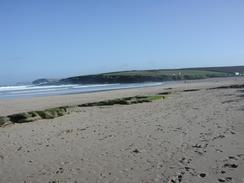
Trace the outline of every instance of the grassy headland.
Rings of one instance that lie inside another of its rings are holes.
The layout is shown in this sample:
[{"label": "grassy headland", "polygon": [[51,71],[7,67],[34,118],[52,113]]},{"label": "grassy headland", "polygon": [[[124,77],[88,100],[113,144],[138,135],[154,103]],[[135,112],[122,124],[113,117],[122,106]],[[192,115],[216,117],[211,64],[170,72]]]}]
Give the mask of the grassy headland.
[{"label": "grassy headland", "polygon": [[43,84],[39,81],[45,81],[45,84],[96,84],[119,83],[129,83],[152,82],[172,81],[177,80],[186,80],[201,79],[219,77],[225,77],[234,76],[237,71],[241,74],[244,74],[244,66],[232,66],[230,67],[217,67],[195,68],[171,69],[147,70],[138,70],[126,71],[114,72],[98,74],[90,75],[86,75],[71,77],[63,79],[53,82],[49,82],[49,80],[45,80],[43,79],[34,81],[33,84]]},{"label": "grassy headland", "polygon": [[222,72],[207,71],[197,70],[148,70],[144,71],[128,71],[118,72],[99,74],[95,75],[79,76],[69,78],[60,80],[60,83],[65,84],[71,83],[74,84],[87,84],[108,83],[130,83],[151,82],[157,82],[166,81],[179,80],[196,79],[200,79],[216,77],[226,77],[230,75],[230,74]]},{"label": "grassy headland", "polygon": [[200,68],[178,69],[170,69],[148,70],[139,70],[115,72],[92,75],[80,76],[72,77],[60,80],[59,82],[63,84],[67,83],[78,84],[85,84],[108,83],[127,83],[150,82],[159,82],[163,81],[184,80],[203,79],[207,78],[222,77],[234,76],[236,72],[244,73],[244,66],[236,66],[232,67],[218,67]]}]

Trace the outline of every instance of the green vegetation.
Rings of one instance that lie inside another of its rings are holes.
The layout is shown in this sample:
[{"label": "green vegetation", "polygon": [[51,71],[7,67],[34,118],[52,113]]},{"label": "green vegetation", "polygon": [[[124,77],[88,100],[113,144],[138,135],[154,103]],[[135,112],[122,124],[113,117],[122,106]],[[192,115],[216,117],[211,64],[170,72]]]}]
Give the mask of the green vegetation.
[{"label": "green vegetation", "polygon": [[169,69],[147,70],[139,70],[125,71],[106,73],[92,75],[74,76],[76,77],[65,78],[60,80],[40,79],[33,82],[33,84],[41,84],[45,85],[56,84],[93,84],[116,83],[129,83],[152,82],[158,82],[167,81],[197,79],[211,78],[216,77],[225,77],[234,76],[237,71],[240,75],[244,75],[244,66],[228,66],[226,67],[217,67],[193,68],[173,69]]},{"label": "green vegetation", "polygon": [[173,92],[168,91],[166,92],[157,93],[160,95],[168,95],[172,93]]},{"label": "green vegetation", "polygon": [[241,85],[237,84],[232,85],[224,86],[223,86],[211,88],[209,88],[209,90],[214,89],[240,89],[244,88],[244,84],[239,84]]},{"label": "green vegetation", "polygon": [[68,107],[62,107],[52,108],[41,111],[34,111],[23,113],[21,113],[10,115],[4,118],[8,118],[9,120],[10,121],[14,123],[23,123],[30,122],[42,119],[52,119],[57,117],[64,116],[64,115],[69,113],[73,107],[72,107],[66,106]]},{"label": "green vegetation", "polygon": [[63,107],[52,108],[40,111],[34,111],[22,113],[14,114],[6,116],[0,117],[0,126],[10,123],[25,123],[39,120],[44,119],[51,119],[66,115],[73,111],[78,107],[76,106],[61,106]]},{"label": "green vegetation", "polygon": [[0,126],[4,125],[5,124],[9,124],[10,122],[8,118],[9,117],[0,116]]},{"label": "green vegetation", "polygon": [[128,71],[122,72],[106,73],[101,75],[104,77],[115,77],[122,78],[126,76],[126,77],[137,78],[146,78],[154,80],[175,80],[194,79],[201,79],[213,77],[224,77],[228,76],[228,74],[223,72],[206,71],[202,70],[184,70],[178,69],[180,70],[155,70],[135,71]]},{"label": "green vegetation", "polygon": [[149,100],[151,101],[156,100],[164,99],[165,97],[164,96],[156,95],[154,96],[149,96],[148,99]]},{"label": "green vegetation", "polygon": [[194,68],[190,68],[190,70],[203,70],[207,71],[222,72],[231,74],[235,74],[235,72],[244,73],[244,66],[225,66],[223,67],[210,67]]},{"label": "green vegetation", "polygon": [[229,73],[201,70],[179,69],[175,69],[177,70],[154,70],[134,71],[130,71],[116,72],[100,74],[96,75],[78,76],[60,80],[59,84],[71,84],[69,83],[78,84],[85,84],[106,83],[130,83],[151,82],[158,82],[167,81],[178,80],[197,79],[201,79],[215,77],[226,77],[231,75]]},{"label": "green vegetation", "polygon": [[[74,106],[63,106],[54,108],[50,108],[45,110],[33,111],[22,113],[14,114],[6,116],[0,116],[0,126],[2,126],[13,123],[26,123],[43,119],[53,119],[58,117],[63,116],[72,112],[78,111],[82,107],[104,106],[121,105],[127,105],[143,103],[151,102],[155,100],[157,100],[164,99],[166,95],[168,95],[172,94],[172,91],[166,91],[164,92],[159,93],[156,95],[139,96],[129,97],[119,98],[115,99],[107,100],[96,102],[82,104]],[[212,88],[208,88],[211,89],[239,89],[244,88],[243,84],[240,85],[236,84],[235,85],[223,86]],[[186,89],[179,92],[189,92],[198,91],[201,89]],[[172,88],[167,88],[170,89]]]},{"label": "green vegetation", "polygon": [[78,108],[81,107],[103,106],[118,105],[125,105],[136,104],[140,103],[151,102],[155,100],[163,99],[166,98],[162,95],[154,95],[152,96],[138,96],[121,98],[96,102],[83,104],[76,106],[65,106],[53,108],[45,109],[47,110],[36,111],[14,114],[6,116],[0,117],[0,126],[3,126],[4,124],[15,123],[26,123],[43,119],[53,119],[58,117],[63,116],[72,112],[77,111]]},{"label": "green vegetation", "polygon": [[193,70],[177,69],[175,70],[154,70],[136,71],[128,71],[120,72],[106,73],[102,75],[107,76],[149,76],[153,77],[162,76],[189,76],[204,77],[213,75],[218,76],[225,76],[227,75],[223,72],[219,72],[200,70]]},{"label": "green vegetation", "polygon": [[200,91],[200,89],[187,89],[183,90],[183,92],[187,92]]},{"label": "green vegetation", "polygon": [[90,103],[82,104],[78,106],[80,107],[84,107],[99,106],[103,106],[116,105],[126,105],[142,103],[148,102],[152,102],[154,100],[164,99],[164,96],[156,95],[154,96],[140,96],[130,97],[115,99],[103,101]]},{"label": "green vegetation", "polygon": [[43,119],[52,119],[57,117],[64,116],[64,115],[69,113],[68,110],[70,107],[66,106],[68,107],[61,107],[53,108],[42,111],[36,111],[37,114]]}]

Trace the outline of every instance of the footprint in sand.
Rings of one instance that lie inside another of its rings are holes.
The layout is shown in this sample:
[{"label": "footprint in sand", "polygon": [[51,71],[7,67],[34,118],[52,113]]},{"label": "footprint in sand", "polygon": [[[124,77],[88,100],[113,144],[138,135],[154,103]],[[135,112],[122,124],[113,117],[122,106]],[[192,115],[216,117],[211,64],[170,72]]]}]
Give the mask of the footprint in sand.
[{"label": "footprint in sand", "polygon": [[199,176],[203,178],[207,176],[206,175],[205,173],[200,173]]},{"label": "footprint in sand", "polygon": [[225,168],[237,168],[239,166],[236,164],[225,163],[223,166]]},{"label": "footprint in sand", "polygon": [[232,181],[232,177],[227,177],[225,178],[219,178],[218,181],[221,182],[228,182]]}]

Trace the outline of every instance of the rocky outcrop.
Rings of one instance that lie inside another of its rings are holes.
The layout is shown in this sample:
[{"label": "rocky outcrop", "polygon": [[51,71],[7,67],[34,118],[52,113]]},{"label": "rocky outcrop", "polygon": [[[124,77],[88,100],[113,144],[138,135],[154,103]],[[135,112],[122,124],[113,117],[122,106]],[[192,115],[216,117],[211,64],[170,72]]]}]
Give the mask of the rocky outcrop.
[{"label": "rocky outcrop", "polygon": [[55,79],[49,79],[41,78],[43,79],[38,79],[32,82],[32,84],[37,85],[44,85],[53,84],[57,84],[59,80]]}]

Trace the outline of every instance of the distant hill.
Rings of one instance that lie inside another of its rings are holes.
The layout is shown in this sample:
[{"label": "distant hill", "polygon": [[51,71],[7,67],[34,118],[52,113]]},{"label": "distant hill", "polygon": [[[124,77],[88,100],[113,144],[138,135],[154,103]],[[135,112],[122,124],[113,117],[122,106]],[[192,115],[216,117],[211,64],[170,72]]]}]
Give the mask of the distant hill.
[{"label": "distant hill", "polygon": [[237,72],[242,73],[244,73],[244,66],[228,66],[224,67],[210,67],[196,68],[192,68],[194,71],[194,69],[201,70],[211,71],[218,72],[233,73]]},{"label": "distant hill", "polygon": [[87,75],[71,77],[59,80],[60,81],[51,82],[47,80],[36,80],[35,83],[39,83],[46,82],[45,84],[92,84],[127,83],[151,82],[173,81],[176,80],[205,79],[203,78],[223,77],[227,77],[234,76],[236,72],[238,72],[244,75],[244,66],[229,66],[225,67],[216,67],[194,68],[170,69],[146,70],[139,70],[123,71],[106,73],[91,75]]},{"label": "distant hill", "polygon": [[234,76],[236,72],[244,73],[244,66],[232,66],[230,67],[217,67],[195,68],[172,69],[147,70],[139,70],[125,71],[106,73],[93,75],[89,75],[72,77],[60,80],[60,83],[65,84],[96,84],[101,83],[99,84],[106,83],[126,83],[149,82],[153,82],[166,81],[179,80],[196,79],[200,79],[218,77],[223,77]]},{"label": "distant hill", "polygon": [[59,82],[59,80],[57,79],[49,79],[41,78],[43,79],[38,79],[32,82],[32,84],[37,85],[42,85],[51,84],[55,84]]}]

